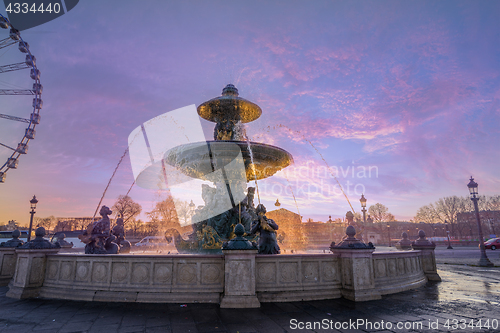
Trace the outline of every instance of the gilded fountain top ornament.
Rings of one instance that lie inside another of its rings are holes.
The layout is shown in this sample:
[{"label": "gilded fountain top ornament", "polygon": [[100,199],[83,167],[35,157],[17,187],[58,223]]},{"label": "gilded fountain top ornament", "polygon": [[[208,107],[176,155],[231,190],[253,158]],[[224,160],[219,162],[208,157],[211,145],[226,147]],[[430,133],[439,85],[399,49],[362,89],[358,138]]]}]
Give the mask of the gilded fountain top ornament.
[{"label": "gilded fountain top ornament", "polygon": [[228,84],[222,91],[222,95],[205,102],[198,106],[197,110],[200,117],[209,121],[217,123],[224,121],[230,121],[248,123],[259,118],[262,113],[262,109],[258,105],[243,98],[239,97],[238,89],[232,84]]}]

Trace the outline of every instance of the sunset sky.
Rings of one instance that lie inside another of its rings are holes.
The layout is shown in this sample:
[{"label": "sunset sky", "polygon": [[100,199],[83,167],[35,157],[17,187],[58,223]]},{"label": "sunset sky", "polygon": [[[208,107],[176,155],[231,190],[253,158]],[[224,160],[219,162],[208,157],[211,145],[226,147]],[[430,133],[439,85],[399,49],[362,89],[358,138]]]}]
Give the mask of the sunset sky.
[{"label": "sunset sky", "polygon": [[[25,156],[21,157],[18,169],[8,171],[5,183],[0,184],[0,225],[12,219],[22,224],[29,222],[29,201],[35,193],[39,201],[36,216],[78,217],[92,216],[111,176],[126,148],[129,134],[144,122],[163,113],[219,96],[226,83],[233,83],[239,90],[240,96],[258,104],[263,110],[262,117],[246,126],[250,140],[281,146],[293,155],[296,164],[259,183],[261,201],[272,211],[277,197],[285,208],[317,221],[344,215],[351,208],[332,175],[336,176],[356,212],[360,211],[359,197],[364,193],[369,205],[381,202],[400,220],[412,219],[418,208],[445,196],[466,196],[468,180],[472,174],[479,185],[480,194],[500,194],[500,129],[500,1],[488,1],[110,1],[84,0],[61,18],[21,32],[36,57],[44,88],[42,120]],[[118,196],[127,192],[133,181],[130,159],[125,156],[102,202],[111,207]],[[166,192],[134,186],[129,195],[143,206],[142,220]],[[32,100],[1,95],[1,113],[28,118]],[[0,142],[16,145],[24,134],[24,125],[0,119]],[[212,138],[214,124],[200,118],[207,140]],[[2,75],[0,89],[7,89],[18,81]],[[0,149],[1,165],[7,158],[8,151]],[[201,196],[198,192],[192,199],[201,206]],[[14,45],[12,56],[24,57]],[[1,66],[10,60],[0,56]],[[1,40],[9,33],[2,29]]]}]

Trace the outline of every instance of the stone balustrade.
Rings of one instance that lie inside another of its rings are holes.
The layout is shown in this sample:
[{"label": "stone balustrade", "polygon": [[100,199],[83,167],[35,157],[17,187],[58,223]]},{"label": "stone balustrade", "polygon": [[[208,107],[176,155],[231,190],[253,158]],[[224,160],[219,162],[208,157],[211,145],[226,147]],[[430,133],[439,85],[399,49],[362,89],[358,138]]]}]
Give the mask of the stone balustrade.
[{"label": "stone balustrade", "polygon": [[373,262],[375,289],[382,295],[395,293],[419,287],[425,284],[428,279],[425,274],[422,265],[421,251],[407,251],[403,252],[387,252],[373,253],[372,258]]},{"label": "stone balustrade", "polygon": [[40,297],[95,301],[146,302],[189,303],[195,302],[206,303],[220,303],[220,297],[224,290],[224,257],[220,255],[104,255],[59,254],[48,256],[44,284],[40,291]]},{"label": "stone balustrade", "polygon": [[330,254],[298,254],[294,255],[256,255],[256,294],[261,302],[283,302],[307,300],[332,299],[341,297],[342,279],[341,262],[338,258]]},{"label": "stone balustrade", "polygon": [[[433,246],[423,242],[419,243],[421,250],[376,253],[371,245],[365,248],[350,248],[351,241],[338,247],[332,246],[332,254],[257,255],[255,250],[228,250],[222,255],[92,255],[54,253],[58,250],[17,249],[1,252],[0,277],[12,277],[7,296],[17,298],[31,298],[35,297],[91,301],[186,303],[217,303],[226,308],[244,308],[259,307],[261,302],[282,302],[345,298],[355,301],[379,299],[384,295],[420,287],[429,280],[439,281],[435,263]],[[16,256],[17,263],[13,264],[13,260]]]}]

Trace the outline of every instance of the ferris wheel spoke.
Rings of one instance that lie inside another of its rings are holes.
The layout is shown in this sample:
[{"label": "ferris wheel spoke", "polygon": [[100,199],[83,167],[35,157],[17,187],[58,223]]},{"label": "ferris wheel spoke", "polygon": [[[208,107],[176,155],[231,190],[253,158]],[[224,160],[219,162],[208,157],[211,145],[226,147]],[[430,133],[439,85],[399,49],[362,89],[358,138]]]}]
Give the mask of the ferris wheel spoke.
[{"label": "ferris wheel spoke", "polygon": [[0,43],[0,49],[7,47],[8,47],[17,43],[17,41],[10,39],[12,38],[6,38],[8,39],[1,40]]},{"label": "ferris wheel spoke", "polygon": [[19,117],[13,116],[2,114],[0,114],[0,118],[2,118],[10,120],[22,122],[26,123],[30,123],[30,119],[23,118]]},{"label": "ferris wheel spoke", "polygon": [[[2,146],[11,150],[17,153],[22,154],[26,154],[28,149],[28,147],[27,143],[20,142],[22,143],[19,143],[17,148],[13,148],[9,146],[2,143],[0,143],[0,146]],[[23,139],[24,141],[24,138]]]},{"label": "ferris wheel spoke", "polygon": [[10,72],[13,71],[31,68],[32,67],[24,62],[20,62],[22,63],[11,64],[2,66],[0,66],[0,73]]},{"label": "ferris wheel spoke", "polygon": [[36,91],[32,90],[14,89],[0,89],[0,95],[35,95],[36,93]]},{"label": "ferris wheel spoke", "polygon": [[4,144],[0,143],[0,145],[11,150],[16,151],[16,149]]}]

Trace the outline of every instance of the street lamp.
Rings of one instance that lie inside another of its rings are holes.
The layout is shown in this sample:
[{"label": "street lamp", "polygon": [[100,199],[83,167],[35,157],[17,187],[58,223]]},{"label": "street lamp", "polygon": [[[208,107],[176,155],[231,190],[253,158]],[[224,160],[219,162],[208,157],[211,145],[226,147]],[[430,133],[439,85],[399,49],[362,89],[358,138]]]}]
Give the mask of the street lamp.
[{"label": "street lamp", "polygon": [[493,263],[488,259],[486,255],[483,236],[480,219],[479,213],[478,202],[479,198],[478,197],[478,185],[471,176],[469,184],[467,185],[469,189],[471,198],[472,202],[473,200],[476,216],[478,226],[480,246],[481,253],[481,257],[479,261],[479,266],[486,267],[493,266]]},{"label": "street lamp", "polygon": [[30,209],[31,207],[30,215],[31,213],[30,222],[28,236],[27,241],[29,242],[31,239],[32,226],[33,222],[33,217],[35,213],[36,205],[39,202],[37,201],[35,194],[32,199],[30,201]]},{"label": "street lamp", "polygon": [[389,247],[393,246],[391,244],[390,229],[390,224],[387,224],[388,235],[389,243]]},{"label": "street lamp", "polygon": [[447,249],[453,249],[453,246],[452,248],[450,238],[449,234],[450,232],[448,228],[448,224],[446,220],[445,219],[446,233],[447,233],[448,245]]},{"label": "street lamp", "polygon": [[364,194],[363,193],[360,199],[360,201],[362,209],[363,215],[363,220],[365,226],[366,224],[366,201],[367,201],[365,197],[364,198]]},{"label": "street lamp", "polygon": [[332,222],[331,216],[329,216],[329,220],[326,222],[329,223],[330,235],[330,242],[334,241],[333,240],[333,230],[332,226],[333,220]]}]

